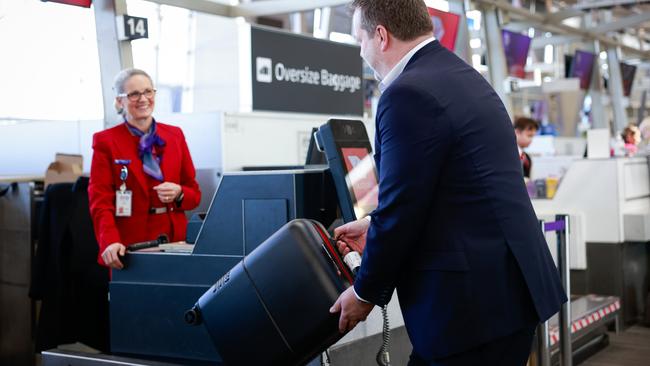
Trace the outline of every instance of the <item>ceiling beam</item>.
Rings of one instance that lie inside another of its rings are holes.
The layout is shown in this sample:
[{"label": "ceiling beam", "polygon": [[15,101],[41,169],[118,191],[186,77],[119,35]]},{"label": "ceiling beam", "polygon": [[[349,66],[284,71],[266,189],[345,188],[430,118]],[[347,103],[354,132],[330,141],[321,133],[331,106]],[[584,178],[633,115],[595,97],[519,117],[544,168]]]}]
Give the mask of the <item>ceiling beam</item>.
[{"label": "ceiling beam", "polygon": [[292,13],[312,10],[317,8],[338,6],[348,4],[350,0],[271,0],[241,3],[237,5],[230,5],[208,0],[148,0],[158,4],[174,6],[194,11],[210,14],[229,17],[253,17]]},{"label": "ceiling beam", "polygon": [[618,6],[636,4],[649,3],[650,0],[598,0],[594,1],[583,1],[576,4],[570,8],[585,10],[601,8],[608,8]]},{"label": "ceiling beam", "polygon": [[546,14],[546,22],[551,23],[558,23],[566,19],[574,17],[582,16],[586,13],[580,9],[570,8],[566,8],[568,9],[561,10],[557,12],[549,13]]},{"label": "ceiling beam", "polygon": [[634,26],[645,22],[650,21],[650,12],[643,13],[634,15],[619,19],[615,21],[611,22],[606,22],[590,29],[591,32],[596,33],[605,33]]},{"label": "ceiling beam", "polygon": [[546,36],[537,37],[533,38],[531,44],[531,48],[534,49],[544,48],[547,45],[561,45],[570,44],[582,41],[584,39],[580,36],[566,35],[557,35],[559,36],[544,37]]},{"label": "ceiling beam", "polygon": [[351,0],[268,0],[262,1],[243,3],[233,7],[232,16],[243,16],[250,17],[265,16],[279,14],[285,14],[312,10],[318,8],[327,7],[331,7],[348,4]]},{"label": "ceiling beam", "polygon": [[[587,40],[596,40],[610,47],[620,47],[624,52],[632,54],[638,55],[645,59],[650,59],[650,52],[641,50],[637,48],[627,46],[616,40],[603,34],[592,32],[586,29],[572,27],[561,23],[549,25],[553,28],[557,29],[564,34],[579,36]],[[545,23],[546,17],[543,15],[530,13],[527,9],[516,7],[503,0],[475,0],[476,2],[485,6],[493,6],[507,12],[512,16],[528,21],[540,28],[548,28],[549,24]]]},{"label": "ceiling beam", "polygon": [[514,22],[510,22],[502,25],[503,28],[513,32],[521,32],[525,31],[527,32],[529,28],[533,28],[535,27],[530,24],[530,22],[525,22],[518,21]]},{"label": "ceiling beam", "polygon": [[168,5],[208,14],[230,17],[232,6],[230,5],[217,3],[213,1],[205,0],[149,0],[149,1],[163,5]]}]

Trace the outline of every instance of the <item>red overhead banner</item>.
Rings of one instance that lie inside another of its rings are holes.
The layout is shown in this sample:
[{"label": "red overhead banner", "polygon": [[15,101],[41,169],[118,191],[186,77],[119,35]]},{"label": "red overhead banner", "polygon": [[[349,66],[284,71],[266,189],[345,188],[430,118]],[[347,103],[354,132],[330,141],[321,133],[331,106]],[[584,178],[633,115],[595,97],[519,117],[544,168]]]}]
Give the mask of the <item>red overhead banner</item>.
[{"label": "red overhead banner", "polygon": [[459,15],[432,8],[427,8],[433,24],[434,34],[437,40],[445,47],[452,51],[454,51],[460,17]]},{"label": "red overhead banner", "polygon": [[41,1],[48,2],[54,2],[63,4],[72,5],[88,8],[90,8],[92,1],[93,0],[43,0]]}]

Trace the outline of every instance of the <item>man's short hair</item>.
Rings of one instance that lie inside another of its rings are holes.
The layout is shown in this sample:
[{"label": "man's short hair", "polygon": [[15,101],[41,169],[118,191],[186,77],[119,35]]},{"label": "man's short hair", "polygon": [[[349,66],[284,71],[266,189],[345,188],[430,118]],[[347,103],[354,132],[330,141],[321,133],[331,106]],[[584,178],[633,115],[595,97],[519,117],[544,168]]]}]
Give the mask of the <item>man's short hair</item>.
[{"label": "man's short hair", "polygon": [[517,117],[514,122],[514,128],[518,130],[523,131],[528,129],[539,130],[540,125],[537,121],[531,118],[527,117]]},{"label": "man's short hair", "polygon": [[382,25],[393,35],[398,39],[402,41],[411,41],[421,36],[433,33],[433,27],[431,19],[428,13],[427,7],[423,0],[354,0],[351,5],[352,10],[360,10],[361,20],[361,28],[367,32],[373,38],[377,25]]}]

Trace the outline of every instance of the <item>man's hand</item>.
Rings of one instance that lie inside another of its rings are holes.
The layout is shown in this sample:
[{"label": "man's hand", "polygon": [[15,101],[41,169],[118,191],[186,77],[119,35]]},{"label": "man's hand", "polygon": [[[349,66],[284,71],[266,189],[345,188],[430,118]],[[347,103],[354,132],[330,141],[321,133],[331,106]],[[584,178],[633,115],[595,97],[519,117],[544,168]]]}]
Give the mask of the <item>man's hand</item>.
[{"label": "man's hand", "polygon": [[163,203],[170,203],[174,201],[180,194],[182,190],[181,186],[175,183],[169,182],[165,182],[152,188],[157,192],[159,200]]},{"label": "man's hand", "polygon": [[110,267],[116,269],[123,269],[124,267],[123,263],[119,259],[120,256],[124,256],[126,251],[126,247],[122,244],[118,242],[111,244],[106,248],[102,254],[102,258],[105,264]]},{"label": "man's hand", "polygon": [[337,241],[337,245],[340,253],[344,256],[351,251],[356,251],[361,254],[365,248],[367,231],[370,225],[370,220],[363,218],[343,225],[335,229],[334,236]]},{"label": "man's hand", "polygon": [[375,305],[358,300],[353,290],[353,287],[348,287],[339,297],[335,303],[330,309],[330,313],[335,313],[340,312],[341,314],[339,320],[339,331],[342,333],[352,330],[360,321],[364,321]]}]

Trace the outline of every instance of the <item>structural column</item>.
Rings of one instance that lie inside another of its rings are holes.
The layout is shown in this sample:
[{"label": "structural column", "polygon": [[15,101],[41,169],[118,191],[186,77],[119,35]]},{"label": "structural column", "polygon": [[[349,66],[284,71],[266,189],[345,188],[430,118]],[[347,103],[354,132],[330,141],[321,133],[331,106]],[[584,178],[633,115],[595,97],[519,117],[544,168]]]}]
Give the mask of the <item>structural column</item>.
[{"label": "structural column", "polygon": [[324,7],[322,8],[318,8],[314,10],[314,15],[313,34],[314,38],[329,39],[331,20],[331,7]]},{"label": "structural column", "polygon": [[491,6],[484,6],[482,11],[483,15],[485,32],[487,45],[487,50],[488,66],[490,81],[493,87],[501,99],[509,114],[512,118],[512,104],[509,97],[506,93],[504,86],[504,82],[507,76],[507,66],[502,43],[501,29],[498,22],[497,9]]},{"label": "structural column", "polygon": [[[602,75],[600,63],[600,43],[597,41],[593,41],[592,46],[588,48],[596,55],[593,66],[590,84],[588,92],[591,98],[591,109],[592,127],[597,129],[600,128],[610,128],[603,104],[603,98]],[[591,13],[584,16],[583,21],[585,28],[589,29],[595,26]]]},{"label": "structural column", "polygon": [[302,13],[300,12],[296,12],[289,15],[289,20],[291,32],[299,34],[304,33],[304,24],[303,20],[304,18]]},{"label": "structural column", "polygon": [[455,45],[454,53],[471,65],[472,64],[470,47],[469,46],[469,33],[466,12],[468,10],[467,5],[464,0],[451,0],[448,2],[449,6],[449,11],[460,16]]},{"label": "structural column", "polygon": [[93,5],[95,16],[97,39],[101,78],[102,91],[104,111],[104,127],[110,127],[120,122],[119,117],[114,107],[115,95],[113,88],[113,84],[114,78],[119,71],[125,68],[133,67],[133,59],[130,41],[120,41],[118,38],[116,22],[116,16],[126,14],[126,0],[94,0]]},{"label": "structural column", "polygon": [[[615,131],[621,131],[627,124],[627,118],[623,103],[623,87],[618,54],[619,52],[618,47],[608,45],[606,50],[609,75],[608,86],[610,97],[610,105],[612,106],[613,116],[613,126]],[[607,22],[611,22],[611,11],[606,11],[604,20]]]},{"label": "structural column", "polygon": [[616,131],[621,131],[627,124],[627,118],[623,103],[623,97],[624,99],[622,79],[619,62],[618,51],[617,47],[607,47],[607,58],[609,74],[608,86],[611,104],[613,111],[613,125]]}]

